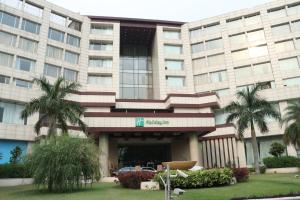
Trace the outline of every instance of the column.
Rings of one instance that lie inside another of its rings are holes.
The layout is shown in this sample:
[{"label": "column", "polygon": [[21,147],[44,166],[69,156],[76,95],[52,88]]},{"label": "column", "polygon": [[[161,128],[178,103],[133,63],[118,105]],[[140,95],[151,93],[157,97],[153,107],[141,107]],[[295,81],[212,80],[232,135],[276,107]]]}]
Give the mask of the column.
[{"label": "column", "polygon": [[200,165],[200,161],[199,146],[198,137],[197,133],[191,133],[189,136],[189,143],[190,153],[190,157],[191,161],[197,161],[196,165],[197,164]]},{"label": "column", "polygon": [[103,179],[103,177],[107,177],[109,176],[108,161],[109,151],[108,136],[107,134],[103,134],[103,133],[99,135],[99,156],[100,168],[100,172]]},{"label": "column", "polygon": [[287,153],[289,156],[293,156],[297,157],[297,152],[295,146],[294,146],[290,144],[288,145],[287,146]]},{"label": "column", "polygon": [[237,155],[239,160],[239,167],[247,167],[246,159],[246,155],[245,150],[244,142],[239,140],[236,140],[237,151]]}]

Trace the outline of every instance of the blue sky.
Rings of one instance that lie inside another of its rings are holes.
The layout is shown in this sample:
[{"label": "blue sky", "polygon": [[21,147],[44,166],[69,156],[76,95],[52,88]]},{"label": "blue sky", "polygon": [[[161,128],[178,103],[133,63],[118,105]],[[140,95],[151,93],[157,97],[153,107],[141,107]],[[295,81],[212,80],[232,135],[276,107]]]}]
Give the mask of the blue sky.
[{"label": "blue sky", "polygon": [[228,12],[251,7],[271,1],[269,0],[47,0],[68,9],[82,14],[89,15],[111,16],[122,17],[142,18],[151,19],[157,19],[188,22],[214,16]]}]

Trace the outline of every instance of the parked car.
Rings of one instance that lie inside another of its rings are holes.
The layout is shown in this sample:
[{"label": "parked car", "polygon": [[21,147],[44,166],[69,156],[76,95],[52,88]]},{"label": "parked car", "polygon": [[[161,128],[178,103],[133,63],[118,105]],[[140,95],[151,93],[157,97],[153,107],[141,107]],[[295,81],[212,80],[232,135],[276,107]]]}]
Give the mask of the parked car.
[{"label": "parked car", "polygon": [[142,167],[142,171],[148,171],[156,173],[158,171],[154,169],[155,168],[149,167]]}]

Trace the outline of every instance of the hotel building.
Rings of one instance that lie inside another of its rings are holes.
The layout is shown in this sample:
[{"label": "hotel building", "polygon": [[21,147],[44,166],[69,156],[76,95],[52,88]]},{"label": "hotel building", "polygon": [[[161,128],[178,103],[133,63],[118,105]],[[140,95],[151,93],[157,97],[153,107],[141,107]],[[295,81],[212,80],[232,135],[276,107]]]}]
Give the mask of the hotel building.
[{"label": "hotel building", "polygon": [[[10,150],[19,145],[26,154],[37,137],[33,127],[39,116],[38,114],[21,121],[19,115],[25,103],[40,95],[42,91],[31,81],[36,77],[45,76],[52,83],[59,75],[70,81],[77,81],[82,85],[80,91],[68,96],[68,100],[76,101],[86,108],[84,119],[88,126],[88,134],[94,138],[99,146],[101,169],[104,176],[109,176],[111,171],[122,166],[146,165],[153,166],[167,160],[194,160],[206,168],[221,167],[229,163],[234,163],[239,166],[252,166],[253,160],[250,133],[246,132],[244,141],[237,140],[234,125],[225,123],[226,115],[217,111],[235,98],[235,92],[260,82],[267,84],[259,93],[274,105],[282,115],[289,102],[300,97],[300,1],[292,0],[280,0],[249,8],[193,22],[184,22],[93,16],[83,16],[43,0],[0,0],[0,151],[3,155],[2,163],[8,162]],[[281,142],[283,130],[277,122],[268,119],[269,133],[262,134],[257,130],[259,149],[261,159],[267,156],[271,144],[276,141]],[[287,146],[285,154],[300,157],[300,151],[292,146]],[[77,127],[70,125],[72,134],[81,134]],[[41,132],[46,133],[46,128]]]}]

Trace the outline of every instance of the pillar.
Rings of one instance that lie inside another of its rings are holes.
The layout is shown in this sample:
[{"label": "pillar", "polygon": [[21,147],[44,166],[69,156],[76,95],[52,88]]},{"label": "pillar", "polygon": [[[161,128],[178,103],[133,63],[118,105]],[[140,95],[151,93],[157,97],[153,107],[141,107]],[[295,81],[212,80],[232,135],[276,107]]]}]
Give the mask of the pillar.
[{"label": "pillar", "polygon": [[239,140],[236,140],[237,151],[237,155],[238,157],[239,163],[236,163],[240,165],[237,167],[247,167],[246,158],[246,154],[245,149],[244,142]]},{"label": "pillar", "polygon": [[102,177],[108,177],[109,175],[108,161],[109,151],[108,135],[106,134],[100,134],[99,139],[99,156],[100,168],[100,172]]},{"label": "pillar", "polygon": [[189,136],[189,143],[190,153],[190,157],[191,161],[197,161],[196,165],[197,164],[198,165],[200,164],[200,160],[199,147],[198,137],[197,133],[191,133]]},{"label": "pillar", "polygon": [[287,146],[287,153],[290,157],[291,156],[297,157],[297,152],[295,146],[294,146],[290,144],[288,145]]}]

